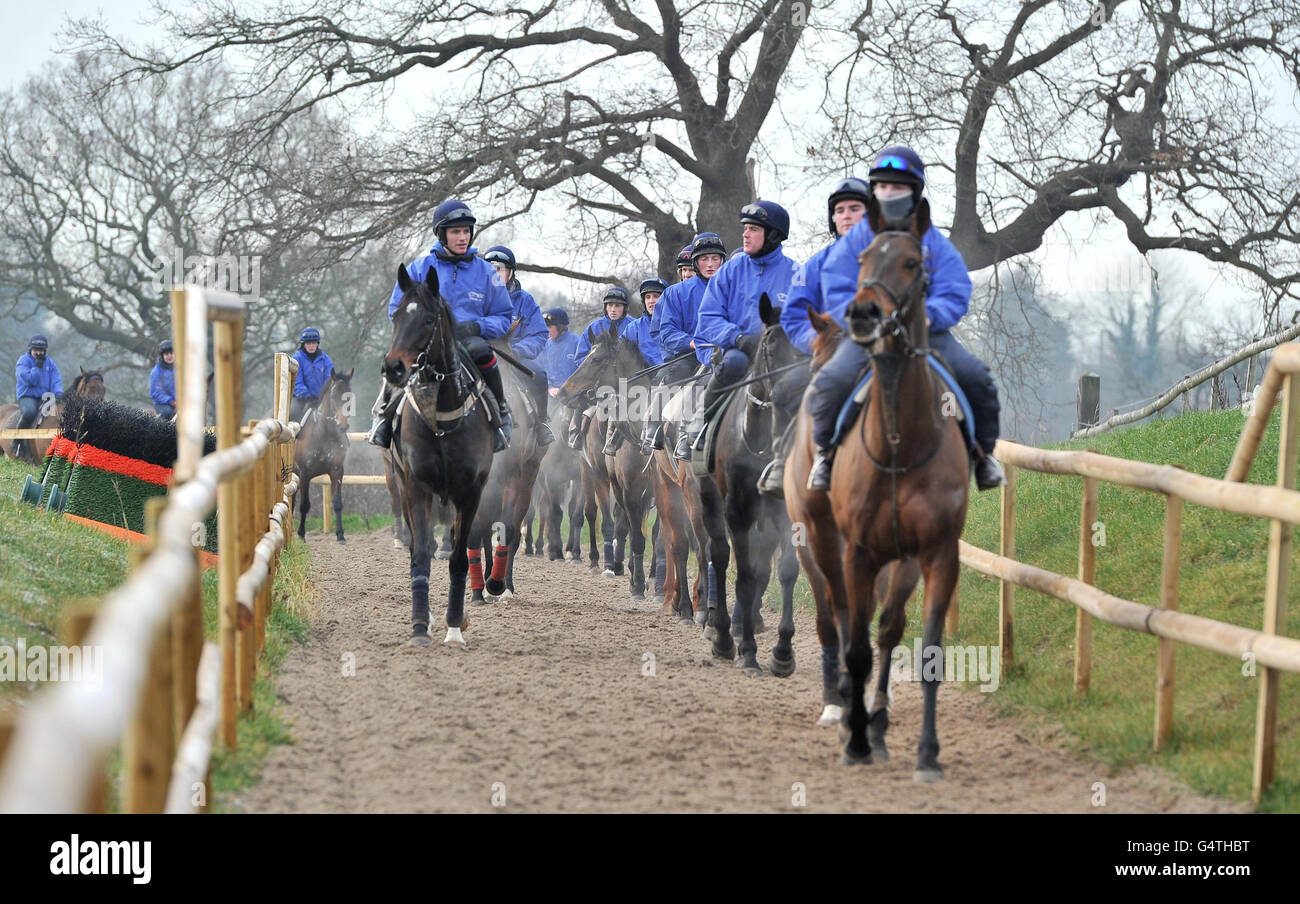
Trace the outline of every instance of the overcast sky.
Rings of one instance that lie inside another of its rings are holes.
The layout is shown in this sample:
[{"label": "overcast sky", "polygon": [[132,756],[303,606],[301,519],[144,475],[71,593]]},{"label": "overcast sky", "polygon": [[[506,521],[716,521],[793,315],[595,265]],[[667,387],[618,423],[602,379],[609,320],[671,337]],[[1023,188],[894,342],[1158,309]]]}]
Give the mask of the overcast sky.
[{"label": "overcast sky", "polygon": [[[54,57],[59,49],[58,33],[68,17],[102,17],[111,31],[137,41],[148,40],[150,29],[140,23],[153,17],[149,0],[56,0],[52,2],[7,4],[5,28],[0,31],[0,86],[14,88]],[[1044,248],[1034,257],[1042,266],[1048,290],[1076,295],[1081,288],[1100,288],[1108,272],[1133,270],[1137,255],[1126,243],[1121,229],[1110,223],[1095,228],[1087,217],[1078,215],[1057,224],[1047,235]],[[804,258],[824,242],[824,193],[831,187],[813,188],[794,198],[774,190],[760,170],[760,191],[787,206],[797,224],[817,223],[816,234],[791,237],[791,257]],[[1194,274],[1212,308],[1248,298],[1231,276],[1220,272],[1198,256],[1177,254],[1161,266],[1175,266]],[[430,89],[435,77],[432,73],[415,73],[399,82],[399,89],[391,100],[386,114],[396,125],[407,119]],[[523,235],[512,237],[521,260],[527,259],[531,245],[541,254],[540,247]],[[1295,96],[1281,99],[1294,111]],[[502,241],[501,236],[493,236],[488,243]]]}]

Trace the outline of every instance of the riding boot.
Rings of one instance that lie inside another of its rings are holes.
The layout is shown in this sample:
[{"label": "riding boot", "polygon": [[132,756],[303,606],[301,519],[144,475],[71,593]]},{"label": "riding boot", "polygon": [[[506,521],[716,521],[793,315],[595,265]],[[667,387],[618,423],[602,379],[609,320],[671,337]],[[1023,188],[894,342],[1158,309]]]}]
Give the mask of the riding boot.
[{"label": "riding boot", "polygon": [[549,423],[548,407],[549,395],[545,390],[534,395],[538,406],[538,419],[536,427],[537,442],[539,447],[543,447],[552,443],[555,438]]},{"label": "riding boot", "polygon": [[601,453],[606,456],[615,456],[620,445],[616,422],[612,421],[608,425],[605,443]]},{"label": "riding boot", "polygon": [[505,393],[499,366],[494,363],[486,367],[480,367],[480,371],[488,388],[492,391],[497,401],[501,418],[501,425],[494,437],[493,452],[500,452],[508,448],[511,433],[512,419]]},{"label": "riding boot", "polygon": [[640,439],[640,450],[642,455],[648,457],[652,455],[654,450],[664,448],[662,437],[662,426],[654,421],[647,421],[643,427]]},{"label": "riding boot", "polygon": [[982,491],[996,488],[1005,485],[1006,481],[1004,472],[996,458],[991,453],[984,453],[982,457],[977,460],[975,467],[975,476],[978,489]]},{"label": "riding boot", "polygon": [[371,411],[373,422],[372,427],[366,438],[367,442],[382,448],[390,448],[391,442],[391,421],[393,414],[392,405],[393,387],[385,380],[381,387],[380,393]]},{"label": "riding boot", "polygon": [[833,460],[835,452],[834,448],[825,448],[819,447],[810,472],[806,487],[809,491],[825,491],[829,489],[831,479]]},{"label": "riding boot", "polygon": [[692,414],[692,418],[689,424],[682,425],[679,434],[678,440],[674,453],[675,457],[682,461],[691,461],[691,448],[698,437],[702,436],[705,428],[705,406],[698,404]]},{"label": "riding boot", "polygon": [[12,442],[10,457],[17,461],[23,459],[25,455],[26,440],[22,439],[16,439]]},{"label": "riding boot", "polygon": [[784,451],[778,448],[774,453],[774,457],[764,469],[757,481],[757,489],[762,494],[783,499],[784,493],[783,487],[784,471]]}]

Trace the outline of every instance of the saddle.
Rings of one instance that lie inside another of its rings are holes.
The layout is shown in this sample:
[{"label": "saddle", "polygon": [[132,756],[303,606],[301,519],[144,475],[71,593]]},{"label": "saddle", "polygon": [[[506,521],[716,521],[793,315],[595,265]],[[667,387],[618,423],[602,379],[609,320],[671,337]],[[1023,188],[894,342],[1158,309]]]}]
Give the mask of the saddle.
[{"label": "saddle", "polygon": [[[458,356],[458,366],[465,377],[470,390],[465,400],[455,409],[447,410],[437,409],[438,382],[410,381],[402,392],[393,417],[393,431],[395,436],[400,434],[401,419],[408,404],[438,437],[454,430],[460,421],[469,415],[477,405],[482,404],[490,425],[493,430],[501,428],[502,420],[494,393],[487,387],[467,351],[457,342]],[[444,429],[441,425],[450,425]]]},{"label": "saddle", "polygon": [[719,395],[709,407],[705,409],[704,415],[705,423],[703,449],[698,449],[693,447],[691,461],[693,472],[697,477],[706,477],[713,472],[716,461],[716,444],[717,432],[723,416],[732,398],[739,389],[732,389]]},{"label": "saddle", "polygon": [[[927,355],[928,362],[934,372],[953,394],[958,404],[958,416],[962,426],[962,434],[969,453],[977,447],[974,435],[974,416],[968,400],[946,365],[939,356],[932,352]],[[832,445],[837,446],[853,427],[868,400],[872,371],[869,365],[842,406],[837,417]]]}]

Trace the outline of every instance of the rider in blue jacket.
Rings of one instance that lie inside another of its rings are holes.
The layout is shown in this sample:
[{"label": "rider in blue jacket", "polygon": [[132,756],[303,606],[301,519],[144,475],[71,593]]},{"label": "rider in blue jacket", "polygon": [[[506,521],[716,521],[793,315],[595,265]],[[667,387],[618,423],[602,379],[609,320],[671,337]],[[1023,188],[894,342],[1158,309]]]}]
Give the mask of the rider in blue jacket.
[{"label": "rider in blue jacket", "polygon": [[[991,453],[999,435],[999,406],[996,387],[987,367],[960,344],[949,331],[967,311],[972,284],[963,258],[950,241],[931,225],[921,240],[930,281],[926,301],[930,348],[944,359],[970,402],[975,419],[977,485],[982,491],[1004,484],[1003,470]],[[807,406],[813,421],[813,438],[819,450],[807,483],[810,490],[829,489],[834,450],[831,443],[837,414],[870,359],[864,348],[845,338],[830,361],[814,376]],[[870,205],[878,206],[887,222],[909,217],[915,210],[925,186],[924,165],[912,149],[896,145],[881,152],[869,174],[872,190]],[[844,313],[855,295],[860,268],[857,258],[876,236],[865,218],[833,246],[824,264],[821,279],[823,310],[847,329]]]},{"label": "rider in blue jacket", "polygon": [[538,359],[547,340],[547,327],[540,310],[532,295],[522,288],[516,276],[516,257],[507,246],[493,246],[484,253],[483,258],[491,264],[507,288],[512,303],[511,336],[511,350],[516,358],[533,372],[531,384],[535,402],[540,412],[535,424],[538,445],[545,446],[552,442],[554,437],[547,422],[548,402],[546,369]]},{"label": "rider in blue jacket", "polygon": [[176,415],[175,371],[174,366],[174,348],[171,339],[166,339],[159,343],[158,360],[150,372],[149,383],[149,392],[155,411],[161,417],[168,420]]},{"label": "rider in blue jacket", "polygon": [[725,387],[742,379],[749,368],[764,326],[759,315],[759,299],[765,292],[773,305],[784,305],[798,265],[784,254],[781,244],[789,234],[789,214],[775,202],[760,200],[741,208],[740,217],[742,232],[742,253],[723,264],[710,281],[700,305],[694,339],[697,359],[704,363],[716,362],[701,405],[696,405],[690,429],[682,432],[675,454],[682,460],[689,460],[691,444],[702,445],[706,411]]},{"label": "rider in blue jacket", "polygon": [[[64,392],[60,371],[48,354],[48,340],[44,335],[36,334],[31,337],[27,352],[17,360],[15,368],[16,396],[21,413],[18,429],[30,429],[36,425],[43,413],[51,413],[53,409],[52,403],[62,399]],[[12,447],[12,457],[19,458],[26,452],[27,440],[14,440]]]},{"label": "rider in blue jacket", "polygon": [[[780,322],[792,345],[801,353],[811,356],[815,333],[808,318],[808,310],[821,311],[821,276],[824,262],[837,241],[863,218],[871,193],[867,181],[854,177],[848,177],[838,182],[828,197],[828,221],[832,242],[817,252],[797,271],[789,294],[781,312]],[[771,399],[773,406],[773,441],[774,457],[760,476],[758,486],[760,492],[777,497],[783,496],[783,471],[786,448],[786,429],[796,414],[803,394],[811,377],[809,369],[799,368],[784,374],[772,389]]]},{"label": "rider in blue jacket", "polygon": [[333,373],[333,362],[320,347],[321,335],[316,327],[307,327],[300,333],[299,346],[292,357],[299,365],[295,379],[289,417],[290,421],[299,421],[309,408],[315,408],[319,403],[320,393]]},{"label": "rider in blue jacket", "polygon": [[[485,340],[504,336],[510,326],[512,307],[508,293],[492,266],[477,256],[477,250],[471,246],[476,219],[468,206],[462,201],[450,199],[438,205],[433,214],[433,226],[437,239],[429,253],[408,265],[407,270],[412,281],[423,281],[431,268],[436,269],[440,293],[456,321],[455,334],[497,399],[503,422],[494,439],[494,451],[503,451],[509,444],[511,418],[495,353]],[[386,380],[372,410],[375,421],[367,440],[386,449],[391,441],[391,420],[397,400]],[[395,285],[387,312],[391,320],[403,294],[399,286]]]},{"label": "rider in blue jacket", "polygon": [[554,307],[544,312],[544,319],[547,325],[549,337],[540,357],[547,376],[548,388],[548,395],[553,397],[558,394],[559,389],[578,367],[573,358],[580,338],[568,330],[570,320],[567,311],[561,307]]},{"label": "rider in blue jacket", "polygon": [[676,260],[677,283],[684,282],[696,275],[695,265],[692,257],[693,253],[694,240],[683,247]]}]

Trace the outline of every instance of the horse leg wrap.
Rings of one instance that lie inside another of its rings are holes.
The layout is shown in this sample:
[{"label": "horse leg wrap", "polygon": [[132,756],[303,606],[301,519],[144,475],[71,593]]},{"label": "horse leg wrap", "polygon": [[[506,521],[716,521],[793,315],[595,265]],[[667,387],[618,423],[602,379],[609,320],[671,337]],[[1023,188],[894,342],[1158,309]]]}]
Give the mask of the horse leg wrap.
[{"label": "horse leg wrap", "polygon": [[839,654],[838,649],[823,647],[822,652],[823,704],[844,705],[846,701],[839,694]]},{"label": "horse leg wrap", "polygon": [[450,580],[448,596],[448,605],[453,606],[459,603],[463,604],[464,598],[467,574],[463,573],[450,575]]},{"label": "horse leg wrap", "polygon": [[493,555],[493,561],[491,573],[491,578],[495,581],[500,581],[504,579],[508,562],[508,547],[501,545],[495,545]]},{"label": "horse leg wrap", "polygon": [[481,559],[481,553],[476,550],[468,553],[469,559],[469,573],[471,590],[480,591],[484,588],[485,584]]},{"label": "horse leg wrap", "polygon": [[427,625],[429,621],[429,613],[428,590],[429,578],[425,575],[416,575],[411,578],[412,596],[412,623],[422,623]]}]

